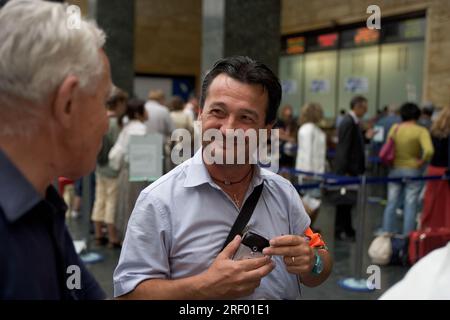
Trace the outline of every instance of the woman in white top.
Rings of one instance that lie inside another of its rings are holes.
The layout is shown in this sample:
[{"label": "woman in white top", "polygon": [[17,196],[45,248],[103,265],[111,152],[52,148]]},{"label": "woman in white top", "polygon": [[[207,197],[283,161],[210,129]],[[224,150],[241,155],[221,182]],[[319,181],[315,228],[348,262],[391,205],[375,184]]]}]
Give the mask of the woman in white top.
[{"label": "woman in white top", "polygon": [[110,151],[109,156],[109,164],[113,169],[118,170],[128,165],[128,150],[130,138],[133,135],[141,136],[146,134],[147,128],[144,122],[148,119],[148,115],[144,107],[141,108],[141,101],[133,99],[128,102],[125,114],[120,117],[119,122],[122,126],[124,117],[127,116],[128,122],[124,126],[116,142]]},{"label": "woman in white top", "polygon": [[[296,168],[298,170],[317,173],[324,173],[326,160],[326,134],[319,128],[318,124],[323,118],[323,110],[319,103],[308,103],[302,107],[299,120],[300,127],[298,131],[297,147]],[[321,202],[320,199],[321,194],[320,189],[306,189],[303,197],[303,201],[306,208],[311,217],[312,224],[317,216]],[[299,184],[313,182],[307,175],[299,175]]]},{"label": "woman in white top", "polygon": [[109,164],[113,169],[120,170],[118,178],[118,186],[119,184],[115,225],[118,232],[118,237],[123,239],[129,217],[136,201],[141,191],[147,186],[147,182],[129,182],[129,158],[128,154],[130,139],[131,136],[141,136],[145,135],[147,131],[147,127],[144,123],[149,118],[144,106],[146,102],[135,99],[130,99],[127,104],[126,113],[119,118],[119,123],[122,124],[124,116],[128,117],[128,121],[124,126],[116,142],[109,153]]}]

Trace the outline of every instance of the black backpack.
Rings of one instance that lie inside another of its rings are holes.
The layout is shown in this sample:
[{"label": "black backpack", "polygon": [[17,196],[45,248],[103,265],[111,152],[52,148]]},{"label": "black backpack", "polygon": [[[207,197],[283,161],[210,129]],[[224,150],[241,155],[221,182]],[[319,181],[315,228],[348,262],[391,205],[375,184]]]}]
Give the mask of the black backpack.
[{"label": "black backpack", "polygon": [[101,149],[97,157],[97,164],[101,166],[104,166],[108,164],[109,160],[109,159],[108,155],[114,144],[109,135],[105,135],[103,138],[102,145]]}]

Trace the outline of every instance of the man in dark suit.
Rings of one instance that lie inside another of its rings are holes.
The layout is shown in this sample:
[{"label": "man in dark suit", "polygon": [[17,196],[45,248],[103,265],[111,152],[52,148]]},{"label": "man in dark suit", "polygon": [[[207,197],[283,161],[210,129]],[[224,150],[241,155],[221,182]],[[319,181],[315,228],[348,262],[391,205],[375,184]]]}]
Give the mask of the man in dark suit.
[{"label": "man in dark suit", "polygon": [[[336,174],[340,175],[353,176],[363,175],[365,168],[365,154],[364,149],[365,139],[360,124],[360,120],[367,111],[368,106],[367,99],[361,96],[355,96],[350,103],[351,109],[349,113],[344,116],[338,130],[338,142],[336,150],[335,167]],[[337,239],[349,238],[354,239],[355,235],[355,231],[352,226],[351,210],[353,205],[352,201],[345,201],[344,199],[349,197],[339,197],[343,201],[338,200],[336,207],[335,234]]]}]

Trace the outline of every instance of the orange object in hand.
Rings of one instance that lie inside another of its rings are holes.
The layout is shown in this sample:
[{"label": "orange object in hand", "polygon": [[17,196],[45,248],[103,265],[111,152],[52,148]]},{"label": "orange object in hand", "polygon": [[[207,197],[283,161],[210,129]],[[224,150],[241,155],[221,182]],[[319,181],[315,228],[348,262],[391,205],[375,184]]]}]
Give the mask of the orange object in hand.
[{"label": "orange object in hand", "polygon": [[326,245],[321,236],[319,233],[314,233],[312,229],[308,227],[308,229],[306,230],[304,235],[310,239],[309,242],[309,246],[313,248],[321,248],[325,249],[327,248]]}]

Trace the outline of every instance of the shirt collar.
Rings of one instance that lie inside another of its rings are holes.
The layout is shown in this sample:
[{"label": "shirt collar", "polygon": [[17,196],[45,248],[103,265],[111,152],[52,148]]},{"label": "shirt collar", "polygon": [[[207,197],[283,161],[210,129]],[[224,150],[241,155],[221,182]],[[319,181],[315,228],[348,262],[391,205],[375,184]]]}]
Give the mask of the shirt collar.
[{"label": "shirt collar", "polygon": [[[217,185],[212,179],[204,163],[202,155],[202,148],[200,148],[189,161],[187,168],[187,173],[184,185],[184,187],[195,187],[207,183],[217,188]],[[258,165],[254,165],[254,173],[252,181],[252,186],[254,187],[262,183],[264,179],[264,175],[261,174],[261,169]]]},{"label": "shirt collar", "polygon": [[352,117],[356,124],[359,124],[360,120],[356,115],[353,110],[350,110],[349,113],[350,116]]},{"label": "shirt collar", "polygon": [[[0,206],[9,222],[15,222],[39,203],[44,200],[42,197],[31,184],[15,166],[11,160],[0,150]],[[46,193],[46,200],[53,204],[57,209],[62,210],[66,207],[64,203],[53,186],[48,186]]]},{"label": "shirt collar", "polygon": [[195,187],[206,183],[213,184],[213,181],[203,161],[202,154],[202,148],[200,148],[189,161],[187,168],[187,175],[185,180],[184,187]]}]

